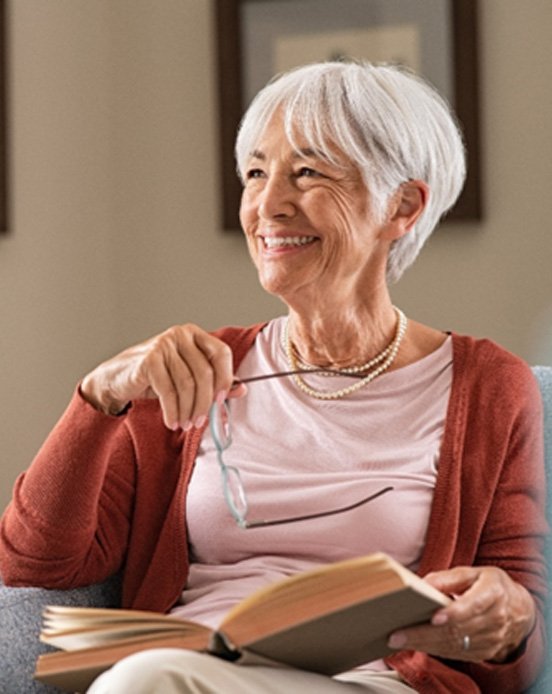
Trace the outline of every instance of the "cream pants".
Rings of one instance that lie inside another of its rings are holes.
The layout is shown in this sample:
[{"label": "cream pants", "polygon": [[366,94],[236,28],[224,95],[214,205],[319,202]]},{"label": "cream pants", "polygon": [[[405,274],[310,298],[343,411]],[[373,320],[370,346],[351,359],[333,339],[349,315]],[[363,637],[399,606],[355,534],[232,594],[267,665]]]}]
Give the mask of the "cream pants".
[{"label": "cream pants", "polygon": [[135,654],[126,658],[101,675],[88,690],[88,694],[305,694],[411,694],[415,691],[400,680],[396,672],[350,673],[333,678],[291,668],[254,665],[237,665],[206,654],[177,649],[155,649]]}]

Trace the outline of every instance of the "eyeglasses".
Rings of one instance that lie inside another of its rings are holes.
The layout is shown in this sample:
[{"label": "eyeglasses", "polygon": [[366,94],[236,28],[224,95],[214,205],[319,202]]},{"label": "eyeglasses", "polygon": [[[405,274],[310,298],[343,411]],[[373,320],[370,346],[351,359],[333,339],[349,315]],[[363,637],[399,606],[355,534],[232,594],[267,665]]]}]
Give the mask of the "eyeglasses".
[{"label": "eyeglasses", "polygon": [[[239,469],[224,462],[223,454],[230,446],[232,442],[232,435],[230,411],[227,402],[219,403],[215,402],[211,407],[209,414],[210,429],[217,453],[217,458],[221,471],[224,497],[231,514],[239,527],[246,529],[273,526],[314,519],[342,513],[355,509],[375,499],[392,490],[392,486],[385,487],[376,492],[349,505],[326,511],[292,517],[288,517],[270,520],[263,519],[247,520],[248,508],[248,502]],[[249,383],[274,378],[290,376],[296,373],[322,373],[360,377],[356,374],[348,374],[330,369],[319,369],[307,370],[301,369],[290,371],[260,375],[238,380],[234,384]]]}]

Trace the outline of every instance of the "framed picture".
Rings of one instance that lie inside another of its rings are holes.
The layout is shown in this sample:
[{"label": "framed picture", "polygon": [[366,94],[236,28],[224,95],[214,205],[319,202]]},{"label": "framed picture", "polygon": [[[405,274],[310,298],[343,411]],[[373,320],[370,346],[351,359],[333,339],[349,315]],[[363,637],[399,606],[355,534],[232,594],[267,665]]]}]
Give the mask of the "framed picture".
[{"label": "framed picture", "polygon": [[355,58],[405,64],[424,76],[449,99],[461,123],[467,147],[468,175],[463,193],[447,219],[456,220],[476,220],[481,218],[481,190],[478,110],[477,0],[425,0],[419,3],[408,0],[216,0],[216,33],[217,37],[222,208],[222,225],[225,230],[239,230],[238,212],[242,186],[237,176],[233,152],[235,137],[242,115],[256,92],[274,75],[298,65],[322,60]]},{"label": "framed picture", "polygon": [[6,68],[6,52],[7,40],[6,36],[5,1],[0,0],[0,233],[7,233],[8,225],[8,208],[7,185],[7,106],[6,91],[7,87]]}]

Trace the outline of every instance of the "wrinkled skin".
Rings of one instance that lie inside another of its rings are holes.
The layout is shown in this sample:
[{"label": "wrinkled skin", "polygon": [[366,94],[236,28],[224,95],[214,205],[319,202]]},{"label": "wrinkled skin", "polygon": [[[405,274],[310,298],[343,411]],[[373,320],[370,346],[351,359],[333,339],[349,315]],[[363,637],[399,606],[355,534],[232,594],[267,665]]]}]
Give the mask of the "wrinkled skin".
[{"label": "wrinkled skin", "polygon": [[[396,322],[385,279],[387,257],[391,243],[410,231],[423,210],[430,192],[423,181],[405,181],[390,201],[384,219],[376,219],[371,209],[370,196],[358,169],[336,151],[337,164],[300,145],[300,152],[290,146],[277,116],[265,131],[247,165],[240,217],[250,252],[264,290],[280,297],[288,306],[293,343],[305,360],[323,366],[340,367],[365,361],[389,342]],[[80,391],[93,405],[107,413],[118,413],[134,398],[158,397],[166,424],[171,429],[203,426],[212,401],[245,394],[244,386],[233,389],[232,356],[227,346],[194,324],[176,326],[110,359],[84,378]],[[431,624],[402,630],[389,637],[393,648],[421,650],[439,657],[467,660],[504,660],[518,648],[535,623],[535,605],[528,591],[496,567],[459,567],[429,575],[427,580],[442,591],[456,597],[449,607],[437,611]],[[440,332],[411,321],[394,369],[415,361],[434,351],[446,337]],[[470,637],[470,650],[463,650],[464,635]]]}]

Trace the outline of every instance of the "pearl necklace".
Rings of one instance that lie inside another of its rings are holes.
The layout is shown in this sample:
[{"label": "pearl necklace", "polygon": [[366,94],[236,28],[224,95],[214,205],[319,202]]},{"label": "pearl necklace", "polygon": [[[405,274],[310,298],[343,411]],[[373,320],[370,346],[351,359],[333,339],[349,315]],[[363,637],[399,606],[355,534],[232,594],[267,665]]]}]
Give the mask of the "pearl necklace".
[{"label": "pearl necklace", "polygon": [[[338,370],[342,373],[347,374],[362,373],[374,369],[351,385],[335,391],[319,391],[308,386],[298,373],[293,375],[294,382],[300,390],[312,397],[323,400],[333,400],[340,399],[355,392],[365,386],[389,368],[395,360],[407,328],[407,318],[399,308],[393,307],[397,316],[397,328],[392,342],[381,352],[365,364],[359,366],[347,367]],[[311,365],[305,364],[298,355],[289,335],[289,321],[286,321],[284,336],[287,358],[291,370],[312,370],[321,368]]]}]

